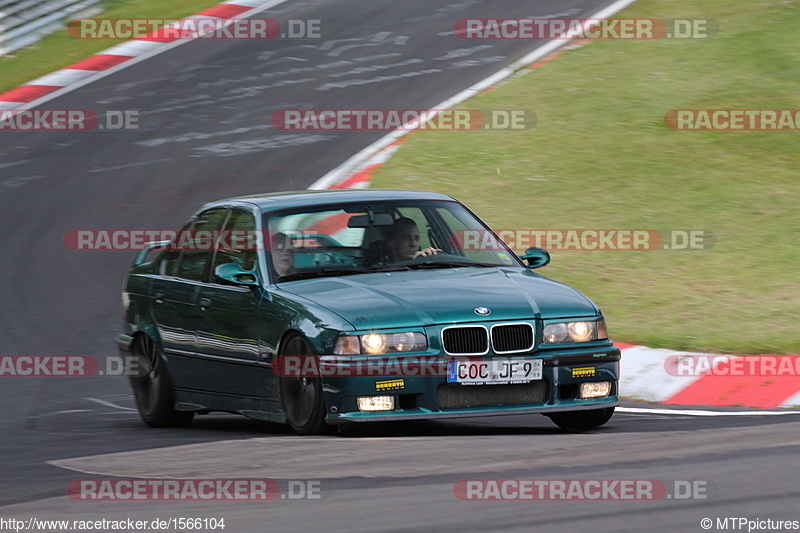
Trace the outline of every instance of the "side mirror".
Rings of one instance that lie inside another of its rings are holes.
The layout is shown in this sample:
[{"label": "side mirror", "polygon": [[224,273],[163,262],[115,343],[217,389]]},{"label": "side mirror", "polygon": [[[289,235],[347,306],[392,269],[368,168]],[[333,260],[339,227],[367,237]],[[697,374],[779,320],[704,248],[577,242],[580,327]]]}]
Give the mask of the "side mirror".
[{"label": "side mirror", "polygon": [[528,263],[528,268],[533,269],[540,268],[549,264],[551,257],[548,251],[540,247],[531,247],[526,250],[525,253],[519,256],[520,258]]},{"label": "side mirror", "polygon": [[215,281],[219,283],[250,287],[259,287],[258,277],[254,271],[244,270],[238,263],[228,263],[217,266],[214,272]]}]

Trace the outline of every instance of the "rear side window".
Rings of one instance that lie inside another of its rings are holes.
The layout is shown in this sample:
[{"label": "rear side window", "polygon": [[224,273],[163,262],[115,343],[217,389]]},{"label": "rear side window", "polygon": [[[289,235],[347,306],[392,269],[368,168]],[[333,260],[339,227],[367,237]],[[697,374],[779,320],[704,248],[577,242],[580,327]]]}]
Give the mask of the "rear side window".
[{"label": "rear side window", "polygon": [[177,275],[177,269],[181,253],[179,249],[173,249],[172,246],[179,241],[181,234],[189,230],[192,226],[194,222],[194,218],[192,218],[180,229],[177,236],[170,244],[165,254],[163,262],[164,268],[163,274],[167,276],[174,277]]},{"label": "rear side window", "polygon": [[255,236],[256,224],[254,215],[248,210],[240,208],[234,208],[232,210],[216,252],[214,263],[211,272],[219,265],[230,263],[237,263],[245,270],[254,270],[256,262],[256,250],[252,244],[254,242],[252,237]]},{"label": "rear side window", "polygon": [[[204,281],[207,266],[211,256],[213,246],[209,246],[209,240],[202,234],[202,230],[217,231],[221,229],[226,217],[227,208],[214,208],[200,214],[195,220],[192,226],[190,239],[181,239],[181,249],[175,275],[181,278],[198,281]],[[169,270],[169,259],[168,257],[167,269]]]}]

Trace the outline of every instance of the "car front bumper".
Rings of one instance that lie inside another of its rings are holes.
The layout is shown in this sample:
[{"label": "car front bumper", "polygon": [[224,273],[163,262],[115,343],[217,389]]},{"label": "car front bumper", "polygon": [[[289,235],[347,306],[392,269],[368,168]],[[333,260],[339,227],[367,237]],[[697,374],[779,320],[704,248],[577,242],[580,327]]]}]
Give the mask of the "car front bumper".
[{"label": "car front bumper", "polygon": [[[524,360],[541,358],[543,362],[542,379],[523,384],[503,385],[464,385],[448,382],[446,376],[394,375],[347,377],[323,377],[328,423],[364,422],[507,415],[539,413],[544,414],[560,412],[603,409],[619,405],[618,391],[620,350],[613,346],[602,349],[595,348],[551,351],[544,356],[540,353],[512,357]],[[358,396],[394,396],[395,410],[365,412],[358,408]],[[611,388],[607,396],[592,398],[580,398],[580,384],[587,382],[610,382]],[[442,356],[442,362],[446,365],[447,356]]]}]

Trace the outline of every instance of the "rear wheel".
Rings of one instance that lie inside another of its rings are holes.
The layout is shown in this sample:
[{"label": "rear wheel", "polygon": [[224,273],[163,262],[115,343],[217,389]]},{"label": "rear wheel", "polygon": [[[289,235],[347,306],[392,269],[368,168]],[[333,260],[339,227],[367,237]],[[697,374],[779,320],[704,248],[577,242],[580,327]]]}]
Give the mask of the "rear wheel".
[{"label": "rear wheel", "polygon": [[151,427],[168,427],[183,426],[189,424],[194,416],[194,412],[178,411],[174,409],[174,394],[166,365],[159,348],[155,341],[147,335],[138,335],[134,341],[133,352],[138,361],[138,375],[130,377],[138,410],[142,419]]},{"label": "rear wheel", "polygon": [[615,407],[611,407],[602,409],[557,413],[548,415],[555,424],[564,429],[571,430],[587,430],[594,429],[603,425],[610,420],[614,412]]},{"label": "rear wheel", "polygon": [[[326,410],[323,395],[322,380],[318,377],[280,377],[280,395],[285,415],[288,423],[296,433],[305,435],[330,433],[334,428],[325,423]],[[314,355],[313,347],[300,335],[294,335],[286,340],[280,355]]]}]

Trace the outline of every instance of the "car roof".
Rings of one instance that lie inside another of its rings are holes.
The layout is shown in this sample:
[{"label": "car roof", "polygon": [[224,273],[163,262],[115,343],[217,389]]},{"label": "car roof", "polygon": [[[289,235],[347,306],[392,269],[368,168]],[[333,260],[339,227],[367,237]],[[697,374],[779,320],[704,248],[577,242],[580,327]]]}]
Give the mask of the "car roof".
[{"label": "car roof", "polygon": [[456,201],[452,197],[442,194],[431,192],[408,190],[366,189],[335,189],[337,190],[305,191],[296,191],[269,193],[230,198],[205,204],[202,209],[206,209],[211,207],[236,203],[245,203],[254,204],[263,210],[272,210],[296,207],[314,206],[355,202],[370,202],[392,200],[425,200]]}]

